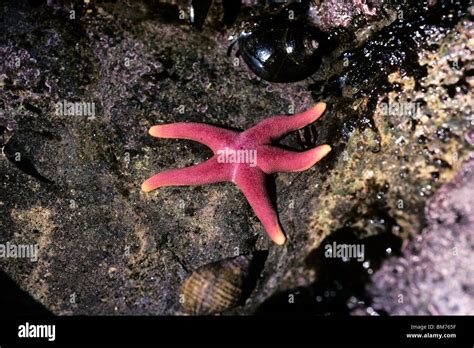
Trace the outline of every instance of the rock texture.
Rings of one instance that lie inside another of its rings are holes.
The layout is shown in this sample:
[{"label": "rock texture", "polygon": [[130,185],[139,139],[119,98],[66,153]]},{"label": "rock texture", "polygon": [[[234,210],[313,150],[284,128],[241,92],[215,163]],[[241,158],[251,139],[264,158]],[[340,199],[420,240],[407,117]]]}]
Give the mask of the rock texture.
[{"label": "rock texture", "polygon": [[428,202],[426,208],[427,226],[422,233],[405,245],[403,257],[389,259],[373,277],[369,290],[373,301],[373,309],[395,315],[471,315],[474,311],[474,270],[472,266],[474,261],[474,157],[467,161],[456,175],[453,181],[443,186]]},{"label": "rock texture", "polygon": [[[222,26],[219,6],[214,6],[202,32],[194,29],[179,17],[182,2],[102,2],[90,7],[76,1],[53,1],[48,5],[25,1],[6,1],[0,10],[3,40],[0,45],[0,139],[3,150],[0,159],[0,243],[35,244],[40,248],[38,262],[9,258],[0,260],[0,269],[53,314],[134,314],[151,315],[180,313],[180,287],[186,277],[197,268],[222,259],[259,250],[268,250],[268,257],[255,289],[244,306],[227,313],[247,314],[281,309],[310,308],[319,313],[349,313],[348,300],[360,297],[371,276],[389,255],[396,255],[402,242],[415,238],[425,226],[425,202],[444,183],[452,179],[472,150],[472,46],[473,26],[467,6],[458,1],[385,1],[367,8],[355,0],[340,13],[329,2],[320,9],[326,18],[342,17],[336,29],[325,22],[320,25],[339,45],[324,57],[322,67],[312,78],[293,84],[270,84],[254,76],[240,59],[225,54],[233,36],[252,11],[265,11],[254,3],[245,5],[234,27]],[[183,121],[205,122],[244,130],[270,115],[295,113],[307,109],[320,99],[329,105],[316,130],[313,126],[282,140],[282,144],[300,151],[325,142],[334,149],[329,156],[308,171],[296,174],[281,174],[275,177],[274,191],[281,222],[291,241],[282,247],[272,245],[241,193],[232,185],[168,188],[144,195],[139,186],[149,176],[164,169],[192,165],[210,158],[210,151],[197,143],[179,140],[155,140],[146,133],[151,125]],[[322,260],[321,246],[332,239],[367,244],[368,264]],[[72,116],[57,111],[57,102],[94,103],[94,115]],[[419,106],[419,113],[386,111],[389,104]],[[453,289],[440,279],[436,291],[468,293],[460,281]],[[428,214],[430,236],[445,230],[448,218],[437,226]],[[449,260],[448,271],[466,264],[460,257]],[[435,310],[456,312],[454,302]],[[436,268],[438,263],[421,252],[420,256]],[[453,230],[459,244],[468,237]],[[288,293],[296,297],[293,303],[288,302]],[[459,245],[459,256],[468,247]],[[445,249],[437,257],[447,257]]]}]

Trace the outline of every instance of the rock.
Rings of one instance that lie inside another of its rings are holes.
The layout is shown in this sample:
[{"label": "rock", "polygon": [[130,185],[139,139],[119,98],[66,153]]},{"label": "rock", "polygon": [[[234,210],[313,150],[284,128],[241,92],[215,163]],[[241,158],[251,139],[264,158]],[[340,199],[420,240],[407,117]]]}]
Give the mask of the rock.
[{"label": "rock", "polygon": [[368,289],[373,301],[371,307],[377,311],[383,311],[391,315],[468,315],[474,313],[474,271],[472,266],[474,259],[474,156],[467,160],[451,182],[444,185],[428,202],[426,207],[427,227],[413,240],[406,244],[401,258],[391,258],[373,275],[372,282]]},{"label": "rock", "polygon": [[[243,64],[226,55],[230,37],[237,29],[221,27],[217,19],[198,32],[176,17],[180,6],[153,2],[100,2],[92,11],[76,2],[73,19],[67,2],[53,1],[50,6],[9,0],[2,8],[1,81],[0,141],[12,156],[0,156],[0,242],[37,244],[40,251],[38,262],[21,259],[0,259],[1,269],[23,289],[54,314],[178,314],[180,286],[193,269],[231,256],[269,249],[269,255],[257,286],[244,306],[228,313],[251,314],[275,295],[310,286],[329,272],[311,263],[325,239],[348,230],[356,241],[381,235],[404,241],[417,236],[423,228],[425,202],[444,183],[451,179],[471,151],[472,116],[468,106],[472,96],[472,53],[466,48],[474,30],[463,6],[456,2],[446,6],[434,5],[425,13],[422,5],[386,1],[377,16],[365,15],[371,29],[364,30],[357,18],[364,15],[364,6],[349,6],[357,15],[345,29],[340,46],[324,60],[321,69],[310,79],[292,84],[270,84],[254,76]],[[322,98],[330,107],[317,124],[282,140],[282,144],[299,150],[326,142],[334,148],[332,154],[305,173],[277,175],[274,185],[280,219],[290,241],[283,248],[272,245],[238,188],[225,184],[188,188],[164,188],[147,195],[140,192],[141,182],[162,169],[192,165],[210,157],[210,151],[197,143],[180,140],[157,140],[147,135],[149,126],[168,122],[197,121],[244,129],[273,114],[286,114],[305,110]],[[28,160],[40,175],[54,183],[41,182],[11,162],[17,155]],[[74,116],[57,103],[82,103]],[[406,20],[393,22],[392,15],[399,6],[404,10]],[[385,253],[386,244],[371,243],[377,255]],[[357,291],[347,286],[341,304]],[[419,102],[420,116],[408,112]],[[243,20],[252,8],[247,7],[239,20]],[[329,305],[324,311],[337,311]]]}]

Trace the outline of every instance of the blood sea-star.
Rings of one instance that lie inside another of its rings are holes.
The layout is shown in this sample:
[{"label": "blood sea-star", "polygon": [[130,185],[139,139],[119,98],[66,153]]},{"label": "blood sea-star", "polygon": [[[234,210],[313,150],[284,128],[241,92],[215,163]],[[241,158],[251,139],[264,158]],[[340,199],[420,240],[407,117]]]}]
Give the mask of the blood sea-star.
[{"label": "blood sea-star", "polygon": [[142,185],[143,192],[149,192],[159,187],[168,186],[182,186],[208,184],[220,182],[233,182],[238,186],[245,196],[270,237],[274,242],[280,245],[284,244],[286,238],[279,223],[277,212],[267,190],[265,180],[266,175],[278,172],[299,172],[310,168],[331,151],[330,145],[324,145],[302,152],[291,151],[272,146],[273,142],[290,132],[303,128],[318,119],[323,113],[326,107],[325,103],[320,103],[304,112],[290,116],[276,116],[262,121],[253,127],[243,132],[234,131],[223,128],[201,123],[178,123],[152,126],[149,131],[150,135],[161,138],[177,138],[193,140],[208,146],[215,155],[208,160],[195,166],[164,171],[145,181]]}]

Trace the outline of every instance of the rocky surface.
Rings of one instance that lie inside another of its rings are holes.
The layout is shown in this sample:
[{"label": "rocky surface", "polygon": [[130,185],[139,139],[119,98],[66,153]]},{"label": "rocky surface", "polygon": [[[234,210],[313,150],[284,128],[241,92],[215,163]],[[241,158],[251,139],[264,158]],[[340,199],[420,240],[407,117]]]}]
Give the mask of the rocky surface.
[{"label": "rocky surface", "polygon": [[453,181],[443,186],[428,202],[426,207],[427,227],[404,247],[403,257],[388,260],[373,277],[369,290],[373,300],[372,307],[378,311],[382,310],[393,315],[437,315],[441,314],[458,315],[471,315],[474,311],[474,269],[472,265],[474,261],[473,251],[474,245],[474,157],[467,161],[456,175]]},{"label": "rocky surface", "polygon": [[[55,314],[173,314],[180,313],[180,286],[192,270],[214,261],[256,250],[270,251],[257,285],[246,304],[230,313],[307,310],[323,313],[349,312],[348,300],[365,297],[365,286],[386,257],[401,252],[401,245],[421,232],[426,220],[424,212],[426,200],[458,171],[472,149],[472,50],[473,24],[467,6],[449,1],[426,5],[387,1],[376,7],[362,8],[357,0],[340,13],[343,27],[325,28],[340,44],[325,57],[321,69],[311,78],[295,84],[271,84],[255,77],[242,62],[225,54],[237,27],[225,28],[214,13],[201,32],[190,27],[176,5],[140,2],[99,3],[90,11],[76,3],[72,17],[70,4],[40,5],[9,0],[2,8],[1,78],[0,127],[3,155],[0,161],[0,242],[39,245],[39,260],[0,259],[0,267],[26,291]],[[331,155],[304,173],[277,175],[274,186],[280,219],[290,241],[282,248],[271,243],[241,193],[230,184],[162,189],[145,195],[139,191],[142,181],[162,169],[192,165],[208,158],[211,153],[207,148],[189,141],[152,139],[146,132],[150,125],[178,121],[198,121],[245,129],[268,116],[303,111],[320,99],[328,102],[328,111],[315,125],[281,142],[296,149],[326,143],[334,147]],[[342,243],[364,243],[369,263],[330,261],[321,256],[321,247],[332,239]],[[58,102],[94,103],[94,115],[70,116],[56,111]],[[338,16],[327,3],[323,18]],[[418,107],[418,113],[399,111],[405,105]],[[453,289],[440,282],[436,288],[445,294]],[[416,312],[425,312],[426,305],[418,302]],[[253,9],[245,7],[239,22]],[[397,104],[398,110],[386,108]]]}]

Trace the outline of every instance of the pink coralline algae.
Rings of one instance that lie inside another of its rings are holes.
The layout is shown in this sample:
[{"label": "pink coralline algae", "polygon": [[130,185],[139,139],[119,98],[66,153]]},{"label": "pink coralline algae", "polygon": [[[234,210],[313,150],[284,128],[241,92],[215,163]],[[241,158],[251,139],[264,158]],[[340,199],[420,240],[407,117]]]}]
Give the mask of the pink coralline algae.
[{"label": "pink coralline algae", "polygon": [[266,175],[278,172],[298,172],[307,170],[329,153],[331,149],[329,145],[322,145],[303,152],[296,152],[276,147],[271,144],[286,134],[302,128],[316,121],[323,113],[326,107],[325,103],[320,103],[304,112],[290,116],[276,116],[262,121],[246,131],[240,132],[201,123],[179,123],[160,125],[151,127],[149,131],[150,135],[161,138],[177,138],[193,140],[208,146],[215,155],[208,160],[195,166],[164,171],[145,181],[142,185],[142,190],[147,193],[159,187],[170,186],[182,186],[208,184],[222,182],[232,182],[236,184],[245,196],[270,237],[275,243],[281,245],[285,243],[286,238],[279,223],[277,211],[270,197],[266,187]]}]

